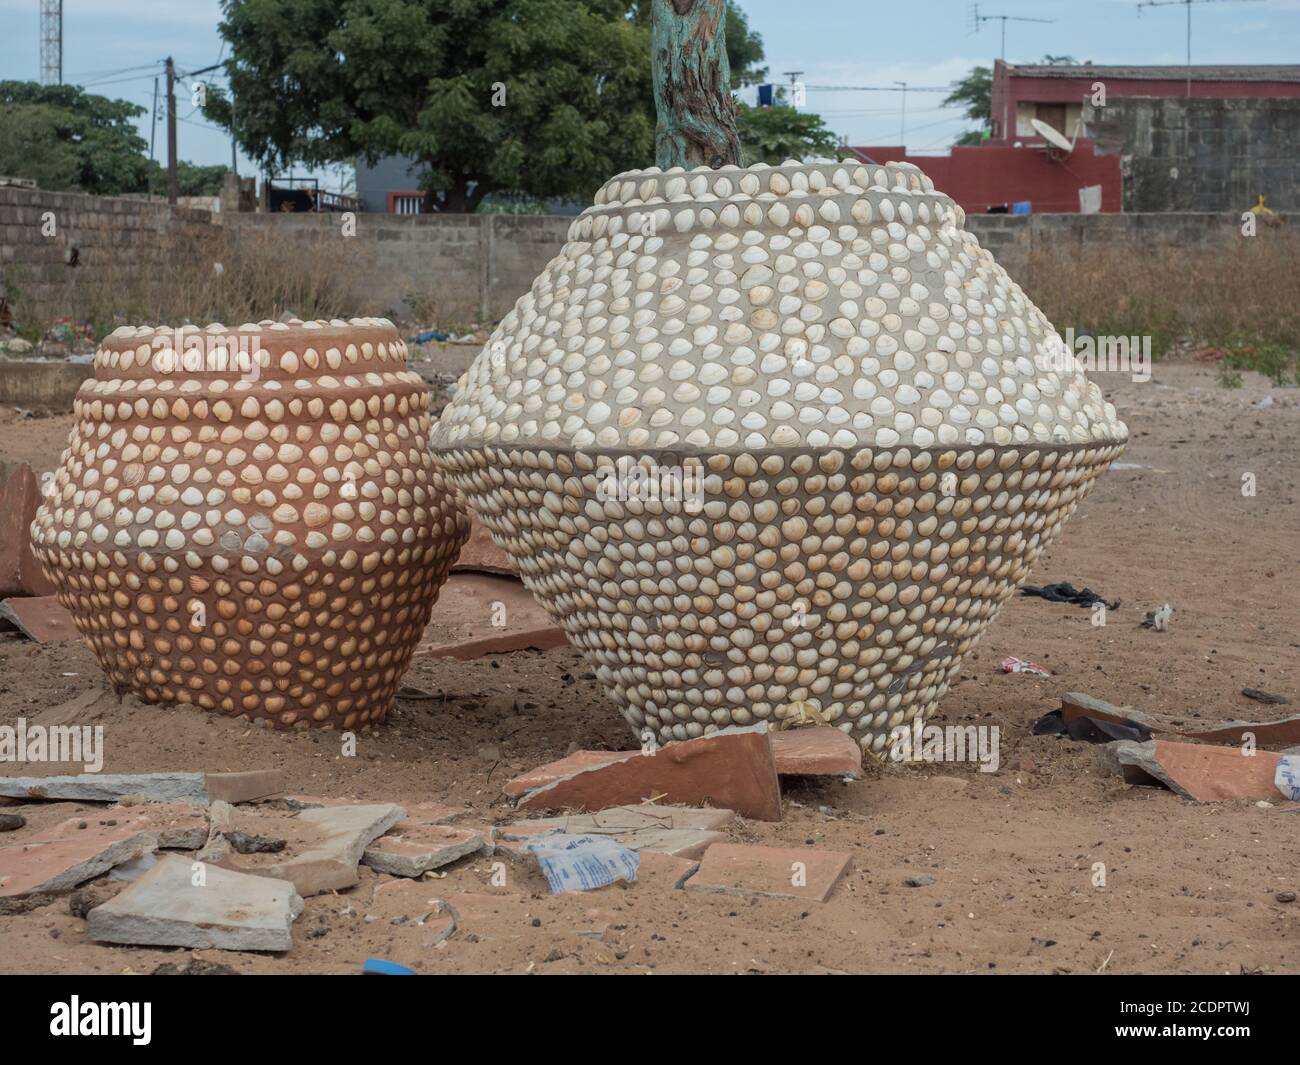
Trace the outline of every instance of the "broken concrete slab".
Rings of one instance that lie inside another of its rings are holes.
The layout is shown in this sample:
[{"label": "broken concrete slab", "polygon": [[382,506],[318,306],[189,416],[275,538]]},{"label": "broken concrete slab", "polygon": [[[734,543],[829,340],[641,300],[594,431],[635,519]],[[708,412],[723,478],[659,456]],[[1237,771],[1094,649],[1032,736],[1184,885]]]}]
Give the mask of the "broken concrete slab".
[{"label": "broken concrete slab", "polygon": [[764,725],[745,728],[730,728],[706,737],[671,743],[651,753],[577,771],[526,794],[519,802],[519,808],[594,811],[650,799],[671,804],[720,806],[750,818],[775,821],[781,819],[780,792],[769,734]]},{"label": "broken concrete slab", "polygon": [[[249,817],[254,833],[286,838],[296,853],[287,859],[269,855],[229,856],[223,863],[224,867],[259,875],[292,881],[297,892],[304,897],[354,886],[359,880],[358,867],[368,845],[406,817],[403,808],[393,804],[353,804],[306,809],[292,817]],[[237,815],[235,823],[244,828],[245,820]],[[263,864],[258,860],[276,859]]]},{"label": "broken concrete slab", "polygon": [[139,796],[150,802],[170,803],[178,801],[205,804],[212,798],[235,802],[245,802],[277,795],[283,786],[279,770],[246,772],[209,774],[185,772],[134,774],[85,773],[73,776],[19,777],[0,778],[0,796],[31,800],[61,800],[114,803],[127,796]]},{"label": "broken concrete slab", "polygon": [[[209,823],[205,807],[189,803],[148,803],[123,808],[120,813],[121,817],[143,822],[158,835],[158,849],[196,850],[203,847],[209,836]],[[118,814],[116,807],[96,816],[101,818],[110,813]]]},{"label": "broken concrete slab", "polygon": [[1123,741],[1110,745],[1110,751],[1117,760],[1125,780],[1132,784],[1161,784],[1183,797],[1200,802],[1275,799],[1277,794],[1274,778],[1281,755],[1256,749],[1251,753],[1240,747],[1219,747],[1162,740],[1152,740],[1145,743]]},{"label": "broken concrete slab", "polygon": [[416,825],[407,820],[399,824],[388,834],[373,841],[363,854],[363,863],[379,872],[395,876],[414,878],[471,854],[479,853],[491,847],[490,833],[472,829],[438,825]]},{"label": "broken concrete slab", "polygon": [[50,829],[22,841],[0,846],[0,898],[66,892],[116,866],[157,850],[158,836],[145,821],[136,819],[125,820],[112,824],[96,819],[71,818]]},{"label": "broken concrete slab", "polygon": [[771,734],[772,751],[778,775],[826,775],[857,779],[861,775],[862,749],[852,736],[834,727],[822,726],[782,730]]},{"label": "broken concrete slab", "polygon": [[[454,573],[441,588],[431,624],[443,634],[420,645],[414,654],[469,660],[489,654],[525,649],[545,650],[568,645],[563,628],[556,624],[519,581],[511,578],[473,573]],[[454,635],[447,639],[447,629],[454,629]]]},{"label": "broken concrete slab", "polygon": [[720,843],[712,846],[704,853],[698,872],[685,883],[686,890],[726,894],[789,898],[825,903],[839,880],[852,865],[851,853],[817,848],[789,848]]},{"label": "broken concrete slab", "polygon": [[608,808],[593,814],[579,814],[519,821],[498,829],[499,837],[505,841],[518,841],[541,832],[559,831],[575,835],[608,835],[624,846],[637,851],[659,853],[685,858],[699,857],[710,846],[727,838],[723,830],[736,819],[734,811],[708,808],[677,807],[649,803]]},{"label": "broken concrete slab", "polygon": [[649,850],[641,850],[636,882],[637,886],[642,886],[667,890],[681,890],[685,884],[699,869],[701,863],[696,859]]},{"label": "broken concrete slab", "polygon": [[13,597],[0,601],[0,618],[12,624],[29,639],[39,643],[50,643],[81,639],[71,614],[59,603],[55,595],[36,597]]},{"label": "broken concrete slab", "polygon": [[19,463],[0,486],[0,598],[43,596],[52,596],[57,589],[45,575],[38,560],[31,550],[30,528],[41,501],[41,490],[36,474],[28,463]]},{"label": "broken concrete slab", "polygon": [[176,946],[188,948],[283,952],[292,946],[291,926],[303,908],[303,901],[286,882],[203,865],[196,872],[193,861],[169,854],[127,889],[87,914],[87,936],[97,942],[145,946]]}]

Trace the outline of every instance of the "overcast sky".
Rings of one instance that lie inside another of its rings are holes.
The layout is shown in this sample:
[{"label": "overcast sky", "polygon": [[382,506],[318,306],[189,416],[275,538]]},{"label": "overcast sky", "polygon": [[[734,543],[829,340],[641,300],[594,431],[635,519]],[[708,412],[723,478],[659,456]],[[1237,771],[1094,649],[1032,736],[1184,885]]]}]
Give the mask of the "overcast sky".
[{"label": "overcast sky", "polygon": [[[918,89],[946,86],[978,64],[990,65],[1000,52],[1000,22],[984,22],[974,34],[971,2],[957,0],[741,0],[752,27],[762,34],[773,79],[783,82],[785,71],[799,70],[808,87],[807,107],[823,115],[829,127],[855,145],[891,145],[899,143],[901,95],[899,91],[824,91],[816,86],[892,86],[901,80]],[[223,56],[218,0],[64,0],[64,81],[152,108],[154,76],[162,71],[160,59],[171,53],[182,72],[210,65]],[[1136,0],[985,0],[981,12],[1051,19],[1051,23],[1007,22],[1006,48],[1009,61],[1034,62],[1051,53],[1099,63],[1174,64],[1186,61],[1186,8],[1181,2],[1139,9]],[[1192,57],[1194,63],[1283,63],[1300,61],[1300,0],[1200,0],[1192,5]],[[0,80],[39,78],[39,0],[0,0],[4,41],[0,48]],[[907,92],[905,144],[914,151],[942,151],[969,125],[954,109],[940,109],[943,92]],[[180,158],[203,164],[230,163],[230,141],[191,110],[188,92],[178,92]],[[160,122],[155,155],[165,160],[165,125]],[[139,121],[148,140],[149,115]],[[242,172],[252,172],[247,161],[241,158]]]}]

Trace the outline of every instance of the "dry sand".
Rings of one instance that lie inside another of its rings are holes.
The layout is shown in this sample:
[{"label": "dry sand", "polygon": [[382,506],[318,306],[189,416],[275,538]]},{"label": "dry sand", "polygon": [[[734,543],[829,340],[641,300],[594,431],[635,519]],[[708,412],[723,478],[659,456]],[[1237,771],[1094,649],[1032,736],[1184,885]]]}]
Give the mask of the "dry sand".
[{"label": "dry sand", "polygon": [[[503,888],[491,884],[492,860],[470,860],[423,884],[430,900],[465,892],[499,896],[468,908],[463,929],[439,948],[425,947],[418,931],[367,918],[376,877],[364,868],[358,889],[308,900],[287,956],[196,952],[244,972],[355,972],[366,956],[387,956],[431,972],[1295,972],[1300,903],[1279,903],[1276,892],[1300,890],[1295,858],[1300,840],[1295,804],[1190,804],[1165,791],[1128,787],[1099,767],[1094,747],[1028,733],[1031,723],[1070,689],[1197,723],[1279,718],[1300,710],[1300,599],[1296,582],[1300,521],[1295,445],[1300,436],[1300,395],[1248,374],[1246,388],[1225,392],[1202,364],[1164,364],[1147,384],[1097,375],[1131,427],[1132,443],[1123,460],[1154,469],[1109,472],[1036,568],[1034,582],[1071,581],[1123,602],[1098,629],[1087,610],[1021,597],[1009,602],[941,705],[938,722],[1000,726],[1001,768],[985,775],[971,765],[871,765],[859,783],[800,783],[787,788],[784,821],[738,826],[736,836],[761,843],[850,849],[855,866],[826,905],[673,892],[654,881],[552,900],[538,874],[510,865]],[[631,747],[631,734],[571,649],[543,653],[520,652],[471,663],[417,659],[405,682],[437,697],[401,703],[381,732],[360,735],[357,757],[342,757],[338,734],[275,734],[190,710],[122,709],[105,715],[108,772],[281,768],[293,793],[399,801],[436,800],[468,807],[471,823],[506,820],[499,786],[511,776],[578,747]],[[61,902],[18,916],[0,917],[0,970],[8,972],[149,972],[190,952],[96,946]],[[80,644],[39,645],[0,634],[0,720],[29,719],[102,682],[90,653]],[[0,461],[28,460],[42,470],[56,463],[71,417],[21,420],[0,412]],[[26,807],[31,825],[0,840],[4,845],[76,811],[77,806]],[[1002,675],[996,663],[1011,654],[1043,664],[1053,676]],[[1170,632],[1140,629],[1145,611],[1167,600],[1175,609]],[[1297,706],[1262,706],[1239,695],[1244,686],[1290,695]],[[903,881],[922,872],[935,877],[931,886],[909,889]],[[19,776],[43,768],[5,764],[0,773]],[[1255,474],[1257,495],[1242,496],[1245,473]],[[1105,886],[1095,886],[1097,863],[1104,863]]]}]

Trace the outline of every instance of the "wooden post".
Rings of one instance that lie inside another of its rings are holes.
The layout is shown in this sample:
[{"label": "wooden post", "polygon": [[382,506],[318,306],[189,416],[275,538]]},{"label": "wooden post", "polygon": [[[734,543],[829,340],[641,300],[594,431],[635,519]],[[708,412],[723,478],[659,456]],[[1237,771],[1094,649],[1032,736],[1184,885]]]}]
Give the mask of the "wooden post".
[{"label": "wooden post", "polygon": [[657,112],[656,163],[663,170],[678,165],[688,170],[701,165],[716,168],[727,164],[744,165],[735,122],[735,105],[730,86],[730,70],[725,44],[725,0],[652,0],[652,78]]}]

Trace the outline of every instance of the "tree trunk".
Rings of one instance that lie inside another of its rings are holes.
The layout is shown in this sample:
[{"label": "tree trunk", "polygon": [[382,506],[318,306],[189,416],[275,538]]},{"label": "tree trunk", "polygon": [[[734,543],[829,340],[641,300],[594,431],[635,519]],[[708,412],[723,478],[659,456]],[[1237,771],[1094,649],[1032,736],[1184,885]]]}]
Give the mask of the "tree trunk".
[{"label": "tree trunk", "polygon": [[440,213],[473,213],[482,199],[490,190],[485,182],[478,181],[471,190],[471,179],[463,175],[458,175],[452,186],[444,194],[441,200],[433,199],[433,209]]},{"label": "tree trunk", "polygon": [[735,103],[730,91],[730,72],[725,43],[725,0],[652,0],[652,75],[657,112],[656,161],[659,168],[707,166],[716,168],[726,164],[744,165],[735,122]]}]

